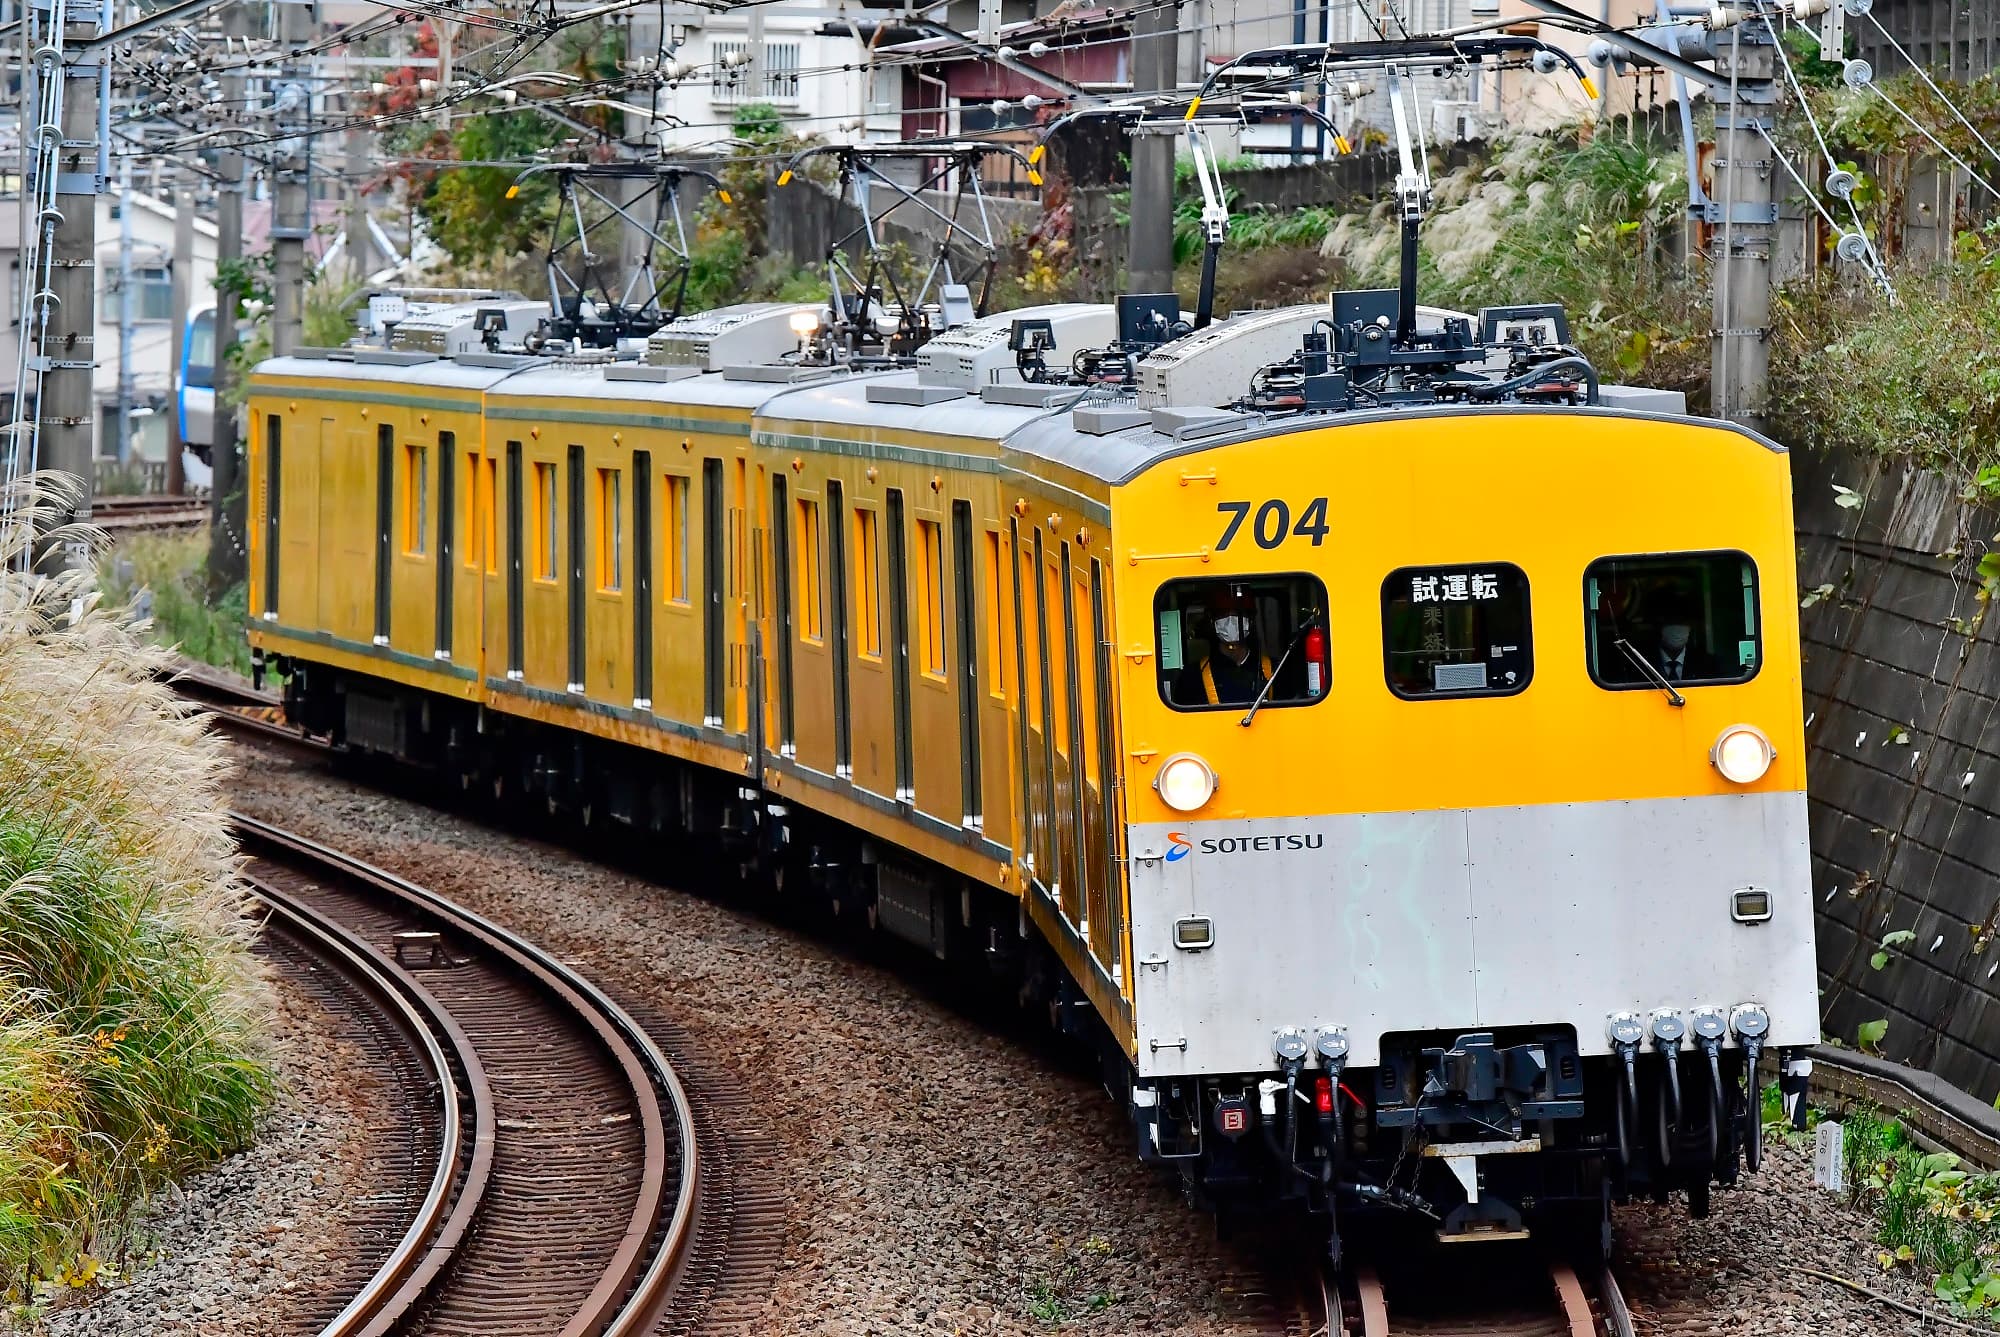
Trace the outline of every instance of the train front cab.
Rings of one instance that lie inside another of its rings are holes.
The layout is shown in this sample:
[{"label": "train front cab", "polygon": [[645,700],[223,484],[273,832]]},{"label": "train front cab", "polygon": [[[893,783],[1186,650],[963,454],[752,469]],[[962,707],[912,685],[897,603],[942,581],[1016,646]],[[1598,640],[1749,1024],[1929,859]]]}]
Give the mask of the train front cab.
[{"label": "train front cab", "polygon": [[[1495,409],[1294,425],[1207,450],[1148,435],[1153,458],[1121,480],[1110,501],[1133,975],[1135,1108],[1146,1153],[1176,1160],[1215,1195],[1260,1179],[1316,1201],[1418,1207],[1453,1236],[1517,1234],[1527,1209],[1578,1206],[1596,1220],[1609,1196],[1684,1188],[1695,1211],[1756,1145],[1744,1059],[1818,1040],[1789,487],[1785,456],[1769,443],[1714,423],[1586,411]],[[1247,621],[1275,685],[1260,706],[1212,666],[1225,616]]]}]

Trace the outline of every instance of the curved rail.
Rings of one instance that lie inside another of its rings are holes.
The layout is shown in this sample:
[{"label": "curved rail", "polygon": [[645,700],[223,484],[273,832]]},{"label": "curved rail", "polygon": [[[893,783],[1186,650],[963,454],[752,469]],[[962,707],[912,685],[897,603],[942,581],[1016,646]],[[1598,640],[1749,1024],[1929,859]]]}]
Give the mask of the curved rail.
[{"label": "curved rail", "polygon": [[[388,872],[251,817],[231,815],[239,840],[273,861],[313,869],[425,923],[444,927],[550,998],[573,1018],[631,1090],[643,1151],[640,1182],[632,1211],[608,1263],[561,1332],[567,1337],[636,1337],[665,1314],[690,1243],[701,1181],[696,1137],[689,1100],[673,1067],[645,1030],[611,999],[577,973],[497,924]],[[381,1298],[372,1308],[355,1303],[321,1337],[352,1337],[393,1331],[401,1315],[428,1291],[469,1235],[484,1196],[478,1170],[482,1153],[490,1173],[497,1120],[479,1122],[468,1185],[483,1192],[460,1192],[442,1225],[433,1220],[429,1250],[399,1249],[400,1285],[371,1283],[370,1291]],[[678,1167],[671,1193],[667,1165]]]},{"label": "curved rail", "polygon": [[[394,1323],[417,1297],[399,1293],[418,1261],[418,1251],[439,1235],[447,1211],[477,1203],[484,1190],[490,1158],[490,1131],[494,1124],[491,1092],[473,1047],[460,1027],[415,978],[337,925],[276,888],[251,878],[252,891],[294,939],[361,989],[412,1038],[425,1057],[440,1106],[441,1128],[437,1162],[426,1197],[388,1257],[342,1310],[321,1329],[321,1337],[358,1333],[379,1320]],[[487,1130],[484,1158],[475,1150],[474,1161],[455,1195],[453,1189],[465,1150],[467,1103],[471,1108],[473,1130]],[[463,1073],[469,1094],[462,1101],[458,1076]]]}]

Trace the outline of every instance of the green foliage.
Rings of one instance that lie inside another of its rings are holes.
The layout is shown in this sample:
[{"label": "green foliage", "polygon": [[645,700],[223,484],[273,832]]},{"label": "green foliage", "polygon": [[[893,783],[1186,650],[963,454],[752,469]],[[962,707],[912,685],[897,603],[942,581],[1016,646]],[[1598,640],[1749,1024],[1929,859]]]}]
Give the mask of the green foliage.
[{"label": "green foliage", "polygon": [[1889,1022],[1885,1019],[1878,1019],[1861,1023],[1857,1026],[1856,1037],[1857,1047],[1867,1053],[1879,1055],[1881,1045],[1886,1036]]},{"label": "green foliage", "polygon": [[2000,310],[2000,225],[1961,237],[1957,257],[1927,273],[1898,275],[1897,301],[1889,302],[1871,287],[1802,284],[1780,294],[1774,351],[1773,408],[1786,424],[1791,442],[1823,449],[1906,456],[1976,488],[1982,472],[2000,463]]},{"label": "green foliage", "polygon": [[106,596],[117,606],[137,606],[151,619],[147,630],[151,639],[192,659],[247,674],[250,670],[246,590],[240,583],[227,590],[212,604],[205,599],[208,538],[204,533],[140,533],[120,543],[105,579]]},{"label": "green foliage", "polygon": [[1843,1120],[1843,1150],[1856,1197],[1878,1217],[1877,1241],[1885,1247],[1877,1257],[1885,1271],[1908,1265],[1931,1277],[1934,1294],[1960,1313],[1988,1316],[2000,1310],[2000,1277],[1993,1269],[2000,1252],[2000,1175],[1968,1172],[1951,1152],[1928,1152],[1915,1144],[1901,1122],[1867,1110],[1850,1110]]},{"label": "green foliage", "polygon": [[[464,166],[437,173],[416,204],[432,238],[463,265],[502,258],[545,245],[554,222],[557,198],[554,182],[545,175],[529,177],[517,193],[510,194],[519,171],[512,168]],[[471,117],[462,122],[451,137],[452,156],[467,161],[512,161],[534,158],[562,143],[564,128],[531,111],[509,111]]]},{"label": "green foliage", "polygon": [[[247,1144],[273,1089],[262,1032],[265,998],[249,953],[218,786],[221,745],[155,680],[162,652],[146,647],[103,611],[85,572],[48,599],[29,595],[22,576],[3,573],[0,626],[0,1270],[9,1299],[45,1284],[82,1283],[98,1272],[97,1250],[135,1202],[174,1178]],[[47,494],[26,493],[25,506],[43,506]],[[58,624],[36,610],[64,609]]]}]

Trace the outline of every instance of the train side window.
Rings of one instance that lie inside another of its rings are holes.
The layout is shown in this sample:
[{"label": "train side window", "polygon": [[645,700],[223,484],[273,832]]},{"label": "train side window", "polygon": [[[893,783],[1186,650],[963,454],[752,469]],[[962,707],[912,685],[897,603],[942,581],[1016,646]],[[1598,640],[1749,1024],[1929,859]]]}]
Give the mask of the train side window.
[{"label": "train side window", "polygon": [[946,673],[941,525],[935,520],[919,519],[917,523],[917,566],[920,666],[924,673],[933,677],[944,677]]},{"label": "train side window", "polygon": [[489,574],[497,574],[499,570],[500,550],[500,531],[498,513],[498,459],[489,455],[484,458],[479,498],[481,510],[485,519],[485,571]]},{"label": "train side window", "polygon": [[875,510],[857,505],[854,509],[854,552],[856,624],[856,652],[866,657],[879,659],[881,655],[881,617],[878,534]]},{"label": "train side window", "polygon": [[1382,585],[1385,675],[1391,691],[1403,699],[1420,700],[1509,695],[1525,690],[1532,678],[1533,664],[1528,579],[1519,568],[1504,561],[1446,566],[1405,567],[1391,572]]},{"label": "train side window", "polygon": [[1312,705],[1325,697],[1331,681],[1325,624],[1327,596],[1323,582],[1305,573],[1267,576],[1189,579],[1163,583],[1155,597],[1158,687],[1162,700],[1175,710],[1244,709],[1256,702],[1268,683],[1265,708]]},{"label": "train side window", "polygon": [[557,466],[552,462],[535,462],[534,512],[536,532],[536,556],[535,575],[538,580],[551,581],[558,579],[557,510]]},{"label": "train side window", "polygon": [[423,555],[427,548],[428,488],[428,452],[427,447],[405,444],[404,453],[403,499],[404,503],[403,548],[406,555]]},{"label": "train side window", "polygon": [[1008,625],[1006,610],[1010,607],[1006,598],[1007,559],[1003,556],[1001,536],[998,530],[988,529],[986,533],[986,634],[990,657],[987,674],[987,693],[998,701],[1006,698],[1007,682],[1004,628]]},{"label": "train side window", "polygon": [[666,478],[666,566],[664,586],[666,600],[681,604],[688,604],[689,535],[688,506],[690,479],[685,475],[668,474]]},{"label": "train side window", "polygon": [[622,590],[622,478],[620,470],[599,468],[596,472],[598,523],[597,529],[596,584],[600,592],[615,593]]},{"label": "train side window", "polygon": [[490,506],[490,498],[482,499],[480,492],[480,460],[476,450],[469,450],[461,456],[461,476],[458,483],[461,512],[456,531],[461,537],[463,566],[477,570],[481,564],[481,549],[487,535],[479,522],[481,502]]},{"label": "train side window", "polygon": [[1656,689],[1662,680],[1677,686],[1735,685],[1751,680],[1762,666],[1757,571],[1753,560],[1739,551],[1607,557],[1590,564],[1585,573],[1587,664],[1594,682],[1608,690]]},{"label": "train side window", "polygon": [[796,603],[800,638],[814,644],[824,643],[823,594],[821,576],[821,527],[819,501],[801,497],[797,502],[796,549]]}]

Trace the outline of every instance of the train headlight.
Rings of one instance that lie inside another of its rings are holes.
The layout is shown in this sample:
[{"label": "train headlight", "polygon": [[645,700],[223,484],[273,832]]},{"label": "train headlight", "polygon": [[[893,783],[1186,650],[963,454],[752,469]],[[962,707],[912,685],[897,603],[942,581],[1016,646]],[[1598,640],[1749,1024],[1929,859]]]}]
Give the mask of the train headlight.
[{"label": "train headlight", "polygon": [[820,322],[819,314],[810,310],[791,313],[788,321],[790,328],[794,335],[803,340],[813,337],[818,330]]},{"label": "train headlight", "polygon": [[1749,725],[1733,725],[1723,731],[1711,748],[1710,759],[1715,768],[1730,782],[1741,785],[1753,784],[1764,776],[1775,757],[1775,750],[1768,738],[1759,730]]},{"label": "train headlight", "polygon": [[1154,783],[1156,791],[1167,805],[1181,812],[1193,812],[1204,806],[1214,794],[1217,782],[1215,774],[1203,759],[1193,753],[1181,753],[1168,758],[1161,766]]}]

